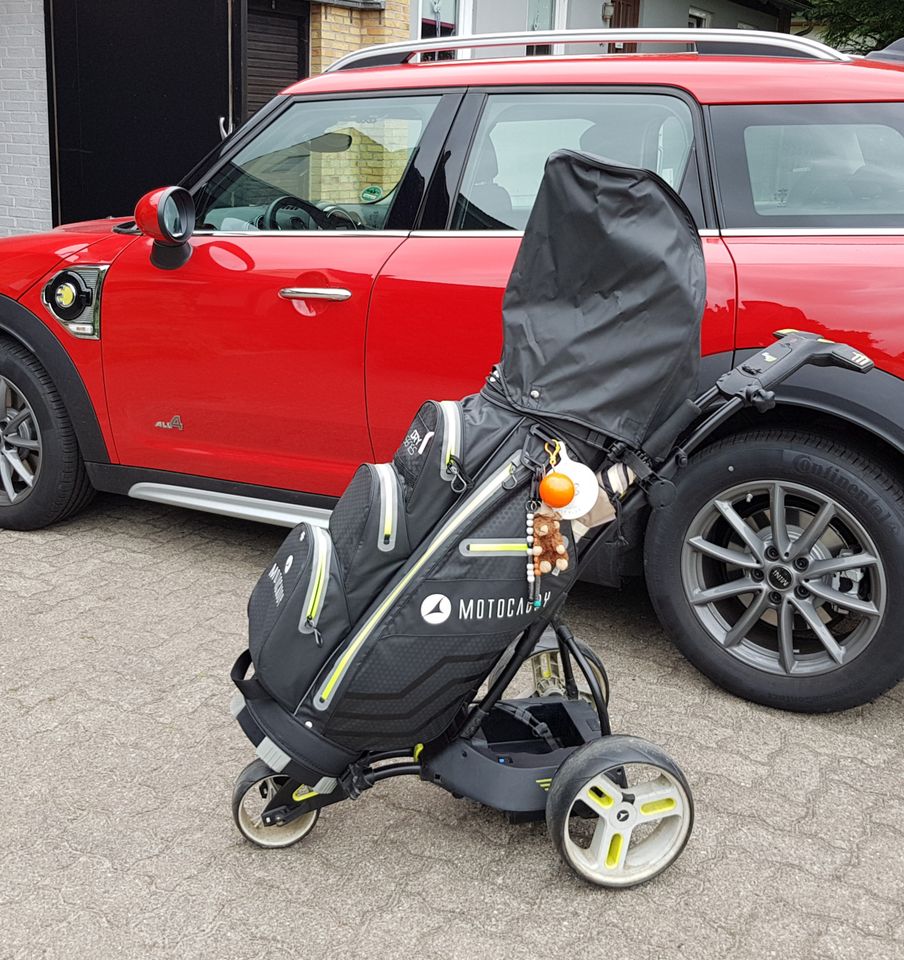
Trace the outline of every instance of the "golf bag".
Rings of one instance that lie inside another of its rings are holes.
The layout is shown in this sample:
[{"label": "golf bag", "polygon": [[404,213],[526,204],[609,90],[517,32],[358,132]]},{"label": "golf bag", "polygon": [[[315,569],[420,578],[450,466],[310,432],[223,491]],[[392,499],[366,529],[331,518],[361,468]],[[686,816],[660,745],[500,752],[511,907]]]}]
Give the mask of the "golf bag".
[{"label": "golf bag", "polygon": [[459,400],[423,403],[390,463],[361,465],[336,506],[327,529],[304,522],[292,530],[254,589],[249,605],[249,650],[238,659],[232,674],[240,692],[233,710],[261,757],[275,770],[289,769],[306,784],[337,777],[362,755],[402,750],[437,739],[464,709],[506,649],[526,628],[555,614],[576,578],[578,545],[570,522],[560,521],[569,562],[528,584],[526,522],[553,444],[566,444],[570,457],[598,471],[615,443],[635,450],[697,390],[700,323],[705,295],[705,273],[698,231],[681,199],[653,173],[562,150],[551,157],[504,297],[504,353],[480,393]]}]

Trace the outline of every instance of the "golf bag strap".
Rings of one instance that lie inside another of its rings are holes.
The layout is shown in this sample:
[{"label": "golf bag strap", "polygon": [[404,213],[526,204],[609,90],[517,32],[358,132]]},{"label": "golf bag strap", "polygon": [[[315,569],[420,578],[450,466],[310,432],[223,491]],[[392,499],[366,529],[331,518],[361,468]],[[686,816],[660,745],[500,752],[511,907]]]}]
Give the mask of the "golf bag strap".
[{"label": "golf bag strap", "polygon": [[230,676],[235,685],[242,694],[246,700],[255,700],[265,698],[269,696],[258,680],[253,677],[246,679],[245,675],[252,663],[250,650],[246,649],[237,659],[232,668]]},{"label": "golf bag strap", "polygon": [[557,749],[559,745],[553,736],[548,725],[544,722],[538,719],[526,709],[506,701],[499,701],[494,708],[512,716],[517,720],[527,726],[536,737],[545,741],[551,749]]}]

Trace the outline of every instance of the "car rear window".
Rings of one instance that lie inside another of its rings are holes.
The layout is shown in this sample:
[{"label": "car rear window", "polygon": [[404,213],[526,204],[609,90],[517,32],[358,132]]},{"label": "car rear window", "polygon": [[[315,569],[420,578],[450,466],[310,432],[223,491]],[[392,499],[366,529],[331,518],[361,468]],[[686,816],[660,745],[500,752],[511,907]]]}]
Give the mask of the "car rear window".
[{"label": "car rear window", "polygon": [[723,219],[728,228],[904,228],[904,103],[861,103],[857,104],[785,104],[713,107],[711,112]]}]

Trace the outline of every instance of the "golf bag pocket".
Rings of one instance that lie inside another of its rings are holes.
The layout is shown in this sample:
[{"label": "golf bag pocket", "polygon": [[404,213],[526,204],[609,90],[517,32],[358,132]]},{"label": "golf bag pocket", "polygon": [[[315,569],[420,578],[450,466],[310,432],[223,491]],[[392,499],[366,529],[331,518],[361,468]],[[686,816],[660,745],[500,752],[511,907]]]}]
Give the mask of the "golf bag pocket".
[{"label": "golf bag pocket", "polygon": [[348,631],[350,624],[342,577],[336,550],[328,530],[303,523],[293,529],[254,588],[249,603],[249,647],[255,668],[255,676],[275,700],[293,711],[320,668]]},{"label": "golf bag pocket", "polygon": [[420,408],[393,459],[393,465],[401,478],[404,490],[404,505],[411,542],[418,543],[435,524],[437,519],[456,501],[466,486],[462,475],[463,421],[461,406],[458,401],[427,401]]},{"label": "golf bag pocket", "polygon": [[410,550],[403,496],[397,473],[391,463],[361,465],[333,511],[330,521],[330,533],[342,569],[349,620],[355,623],[375,595],[408,557]]}]

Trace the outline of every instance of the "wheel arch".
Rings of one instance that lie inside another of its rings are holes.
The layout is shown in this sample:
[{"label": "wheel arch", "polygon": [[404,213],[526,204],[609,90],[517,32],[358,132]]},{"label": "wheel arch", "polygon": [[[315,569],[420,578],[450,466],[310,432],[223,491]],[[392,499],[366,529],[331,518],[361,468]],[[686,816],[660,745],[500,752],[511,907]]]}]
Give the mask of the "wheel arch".
[{"label": "wheel arch", "polygon": [[[789,428],[836,440],[841,439],[864,454],[879,461],[904,485],[904,381],[884,371],[876,369],[865,375],[834,368],[808,368],[801,370],[777,391],[777,406],[763,415],[749,408],[736,415],[710,437],[703,449],[719,440],[764,428]],[[643,548],[650,511],[642,511],[623,532],[628,545],[600,544],[581,579],[606,586],[619,586],[623,577],[641,576],[643,572]],[[752,350],[739,353],[736,359],[739,364]],[[900,422],[891,419],[899,411]]]},{"label": "wheel arch", "polygon": [[6,296],[0,296],[0,337],[6,337],[24,346],[47,371],[60,395],[73,426],[84,461],[110,463],[110,457],[88,391],[74,362],[62,345],[41,320],[25,307]]},{"label": "wheel arch", "polygon": [[[904,484],[904,381],[878,369],[864,376],[832,368],[820,369],[808,368],[778,390],[776,407],[764,415],[748,409],[733,418],[712,437],[712,442],[752,429],[777,428],[793,429],[841,441],[882,463]],[[897,423],[893,418],[897,411],[901,419]]]}]

